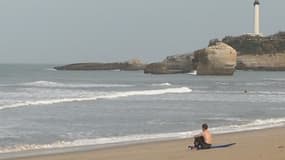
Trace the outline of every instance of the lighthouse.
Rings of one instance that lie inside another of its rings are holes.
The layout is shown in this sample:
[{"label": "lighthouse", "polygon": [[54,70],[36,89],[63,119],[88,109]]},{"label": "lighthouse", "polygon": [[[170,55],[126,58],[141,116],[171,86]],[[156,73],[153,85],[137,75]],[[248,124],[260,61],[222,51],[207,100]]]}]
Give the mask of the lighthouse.
[{"label": "lighthouse", "polygon": [[260,35],[260,4],[259,0],[255,0],[253,6],[254,4],[254,10],[255,14],[254,19],[254,34],[256,35]]}]

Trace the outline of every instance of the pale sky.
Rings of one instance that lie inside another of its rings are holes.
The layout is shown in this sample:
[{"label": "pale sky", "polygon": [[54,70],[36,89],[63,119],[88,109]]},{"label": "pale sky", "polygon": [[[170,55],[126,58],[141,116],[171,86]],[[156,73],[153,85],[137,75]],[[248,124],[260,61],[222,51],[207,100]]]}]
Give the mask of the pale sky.
[{"label": "pale sky", "polygon": [[[138,58],[146,62],[162,61],[166,56],[177,54],[188,53],[207,46],[209,40],[215,38],[222,38],[227,35],[238,35],[246,33],[253,32],[253,0],[0,0],[0,63],[32,63],[61,64],[83,62],[104,62],[123,61],[134,58]],[[285,31],[285,0],[260,0],[261,4],[261,32],[266,35],[272,34],[279,31]]]}]

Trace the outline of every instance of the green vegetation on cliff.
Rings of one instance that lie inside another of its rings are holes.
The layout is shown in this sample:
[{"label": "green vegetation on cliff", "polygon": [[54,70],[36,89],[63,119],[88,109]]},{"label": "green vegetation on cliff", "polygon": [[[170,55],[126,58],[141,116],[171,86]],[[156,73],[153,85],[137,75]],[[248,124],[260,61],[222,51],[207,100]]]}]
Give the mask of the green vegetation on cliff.
[{"label": "green vegetation on cliff", "polygon": [[[231,36],[228,36],[222,39],[222,43],[223,42],[233,47],[240,55],[249,54],[257,55],[258,54],[268,54],[281,53],[285,53],[285,32],[280,32],[279,33],[272,35],[263,37],[263,36],[242,35],[240,36],[235,37]],[[214,41],[216,40],[210,42],[210,44],[215,42]]]}]

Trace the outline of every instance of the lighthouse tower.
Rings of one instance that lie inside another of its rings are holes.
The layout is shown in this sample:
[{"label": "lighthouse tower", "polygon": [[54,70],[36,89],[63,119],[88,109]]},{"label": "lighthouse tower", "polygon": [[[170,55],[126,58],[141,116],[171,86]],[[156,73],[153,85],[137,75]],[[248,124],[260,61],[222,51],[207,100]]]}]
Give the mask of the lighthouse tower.
[{"label": "lighthouse tower", "polygon": [[254,34],[256,35],[260,35],[260,4],[259,0],[255,0],[253,5],[254,5],[255,14],[254,19]]}]

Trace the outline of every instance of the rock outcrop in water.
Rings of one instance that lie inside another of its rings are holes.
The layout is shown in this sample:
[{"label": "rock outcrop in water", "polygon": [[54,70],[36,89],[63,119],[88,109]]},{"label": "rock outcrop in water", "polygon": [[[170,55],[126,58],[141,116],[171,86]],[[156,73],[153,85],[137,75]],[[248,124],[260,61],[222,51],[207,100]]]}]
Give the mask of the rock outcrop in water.
[{"label": "rock outcrop in water", "polygon": [[145,66],[141,61],[137,59],[134,59],[126,62],[108,63],[80,63],[72,64],[61,66],[55,67],[56,70],[122,70],[131,71],[140,70],[144,70]]},{"label": "rock outcrop in water", "polygon": [[226,44],[221,42],[218,42],[207,48],[199,50],[194,52],[194,57],[193,62],[195,62],[194,64],[197,71],[197,75],[231,75],[234,73],[236,65],[237,59],[237,52],[233,48]]},{"label": "rock outcrop in water", "polygon": [[240,70],[262,70],[285,71],[285,32],[280,32],[270,36],[265,37],[257,36],[245,35],[234,37],[228,36],[221,40],[238,51],[237,67],[236,68]]},{"label": "rock outcrop in water", "polygon": [[192,66],[193,67],[192,63],[193,55],[191,54],[185,54],[183,55],[179,55],[169,56],[164,60],[161,62],[156,63],[152,63],[146,66],[144,71],[145,73],[158,74],[168,74],[183,73],[187,73],[192,71],[193,70]]}]

